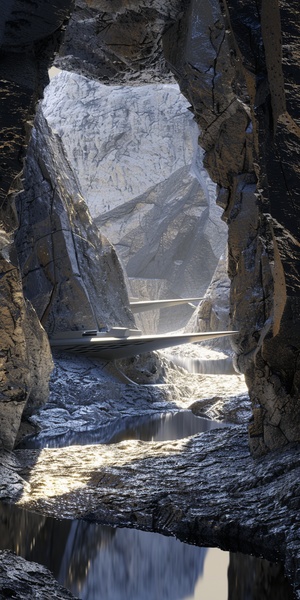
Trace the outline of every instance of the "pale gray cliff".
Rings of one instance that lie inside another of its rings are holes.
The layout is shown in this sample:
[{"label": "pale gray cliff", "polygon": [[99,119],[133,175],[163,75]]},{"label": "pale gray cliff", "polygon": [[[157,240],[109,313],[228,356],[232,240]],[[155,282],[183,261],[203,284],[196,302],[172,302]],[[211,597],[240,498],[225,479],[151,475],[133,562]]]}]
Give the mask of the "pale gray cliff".
[{"label": "pale gray cliff", "polygon": [[[100,230],[113,243],[130,279],[132,295],[154,297],[200,296],[204,294],[226,243],[227,229],[221,218],[222,210],[215,204],[215,187],[203,169],[201,151],[197,144],[198,130],[186,102],[176,85],[105,86],[78,75],[62,72],[53,79],[46,90],[42,108],[45,118],[60,139],[77,178],[84,198]],[[181,314],[178,310],[168,313],[168,328],[179,326],[175,319]]]}]

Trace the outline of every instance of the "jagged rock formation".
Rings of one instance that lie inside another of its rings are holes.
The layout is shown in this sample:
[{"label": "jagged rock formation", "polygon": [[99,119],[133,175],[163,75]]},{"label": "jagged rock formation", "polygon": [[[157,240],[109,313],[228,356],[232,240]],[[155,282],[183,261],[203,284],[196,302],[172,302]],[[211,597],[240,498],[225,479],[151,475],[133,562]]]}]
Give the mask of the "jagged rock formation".
[{"label": "jagged rock formation", "polygon": [[299,368],[298,357],[300,342],[297,311],[299,290],[299,246],[298,217],[299,173],[297,162],[299,139],[299,110],[297,106],[299,71],[297,60],[299,53],[299,6],[294,0],[281,5],[263,0],[260,10],[255,1],[239,3],[229,0],[222,5],[194,0],[178,23],[169,29],[164,38],[165,53],[179,80],[183,92],[191,103],[201,130],[200,142],[205,151],[205,164],[212,178],[220,187],[218,202],[224,209],[224,216],[229,226],[229,273],[231,280],[231,306],[233,325],[240,333],[236,346],[239,367],[245,374],[253,405],[254,420],[250,428],[250,442],[253,453],[258,454],[299,439]]},{"label": "jagged rock formation", "polygon": [[12,552],[5,550],[0,552],[1,569],[0,578],[0,593],[3,598],[18,598],[18,600],[25,600],[43,597],[46,600],[79,600],[67,590],[58,584],[49,570],[38,564],[33,562],[29,562],[17,556]]},{"label": "jagged rock formation", "polygon": [[[132,79],[142,81],[147,75],[147,64],[152,66],[158,39],[162,38],[164,54],[193,110],[201,131],[200,142],[205,151],[205,164],[212,178],[219,186],[218,200],[229,228],[229,273],[231,280],[231,300],[232,326],[241,332],[236,344],[239,369],[245,373],[253,404],[253,422],[250,428],[250,442],[253,453],[258,454],[300,439],[298,405],[299,372],[298,357],[300,342],[297,314],[299,279],[299,244],[297,203],[299,184],[298,157],[299,133],[298,92],[299,70],[299,7],[296,0],[280,3],[263,0],[258,4],[233,0],[206,2],[192,0],[189,4],[168,2],[155,43],[148,38],[145,44],[138,34],[142,22],[146,31],[149,5],[153,8],[151,23],[157,24],[159,8],[149,0],[134,5],[116,0],[111,11],[100,1],[94,0],[88,9],[84,0],[80,0],[75,11],[62,64],[80,70],[79,57],[88,62],[78,39],[98,23],[97,38],[102,54],[99,70],[95,69],[95,61],[91,60],[90,75],[107,76],[111,82],[124,81],[125,64]],[[134,41],[129,48],[124,44],[124,31],[131,34]],[[71,31],[78,32],[82,33],[70,43]],[[77,55],[77,62],[68,58],[67,54]],[[144,58],[147,47],[149,63]]]},{"label": "jagged rock formation", "polygon": [[[113,243],[134,288],[132,295],[141,296],[146,286],[149,298],[199,296],[204,294],[226,243],[227,227],[220,219],[221,211],[215,204],[215,189],[210,189],[209,183],[199,171],[199,152],[197,146],[197,128],[185,100],[176,85],[147,85],[136,87],[104,86],[75,74],[63,72],[52,80],[45,93],[42,109],[46,120],[62,140],[63,147],[79,181],[83,196],[100,230]],[[182,325],[174,317],[191,313],[184,308],[168,311],[167,328],[175,329]],[[160,294],[156,296],[158,280],[161,280]],[[202,189],[197,178],[205,185]]]},{"label": "jagged rock formation", "polygon": [[[228,268],[227,255],[227,251],[221,257],[203,299],[187,324],[186,331],[198,331],[202,332],[209,331],[224,331],[229,330],[230,326],[229,309],[230,281],[227,272]],[[213,348],[218,348],[232,353],[232,344],[230,340],[224,338],[217,340],[211,340],[208,345]]]},{"label": "jagged rock formation", "polygon": [[[206,152],[205,163],[212,177],[220,185],[219,202],[223,207],[229,227],[229,266],[231,281],[231,307],[234,326],[241,330],[237,348],[239,368],[245,373],[253,403],[254,421],[250,431],[252,452],[259,453],[299,439],[298,414],[298,364],[299,334],[297,322],[298,286],[298,261],[297,200],[299,181],[297,159],[299,136],[299,120],[297,100],[299,7],[295,0],[279,5],[263,0],[260,10],[254,1],[240,4],[233,0],[209,3],[193,0],[188,6],[183,2],[154,3],[146,0],[138,5],[117,0],[108,12],[106,3],[94,0],[88,4],[79,0],[60,59],[73,68],[84,69],[94,77],[108,77],[110,82],[124,81],[126,70],[132,80],[146,81],[155,63],[161,65],[162,49],[192,107],[201,129],[201,143]],[[64,2],[62,11],[54,10],[49,24],[41,29],[37,18],[29,36],[27,24],[34,16],[25,3],[26,19],[19,24],[18,0],[12,0],[6,5],[4,17],[8,23],[1,29],[4,53],[1,59],[4,83],[1,100],[5,109],[5,172],[3,176],[3,190],[5,195],[19,160],[20,150],[25,139],[24,122],[32,110],[33,101],[40,89],[43,78],[39,73],[47,63],[57,41],[53,35],[44,42],[48,34],[58,29],[67,13],[70,3]],[[98,52],[93,60],[89,50],[84,54],[83,40],[88,50],[92,31],[96,33]],[[13,216],[6,204],[2,209],[3,222],[10,228]],[[158,67],[159,79],[165,69]],[[13,97],[8,93],[12,88],[15,93]],[[20,32],[15,35],[16,22]],[[134,41],[128,46],[128,36]],[[33,52],[22,52],[25,47]]]},{"label": "jagged rock formation", "polygon": [[186,0],[168,0],[164,2],[157,0],[125,0],[113,0],[108,3],[106,0],[76,0],[74,10],[62,45],[60,49],[60,56],[56,58],[56,63],[60,68],[78,72],[90,78],[94,78],[109,84],[114,83],[133,84],[173,81],[173,77],[166,63],[163,52],[162,37],[163,32],[181,15],[186,5]]},{"label": "jagged rock formation", "polygon": [[0,443],[11,449],[15,442],[23,412],[31,410],[47,400],[49,376],[53,365],[47,338],[31,305],[23,298],[22,285],[17,257],[13,241],[13,233],[17,226],[12,198],[8,193],[14,186],[13,181],[22,168],[22,160],[30,128],[29,124],[35,112],[35,104],[48,80],[47,69],[61,40],[61,29],[71,6],[71,0],[55,0],[50,4],[45,1],[33,4],[31,0],[7,0],[0,9],[0,43],[1,47],[0,70],[0,126],[1,132],[0,155],[0,270],[1,277],[0,286],[0,350],[1,354],[0,363]]},{"label": "jagged rock formation", "polygon": [[22,169],[22,159],[24,155],[24,147],[28,138],[29,128],[28,123],[33,117],[35,113],[35,105],[48,81],[47,70],[61,41],[61,29],[71,9],[72,0],[54,0],[50,3],[45,0],[33,4],[32,0],[6,0],[1,9],[0,20],[1,68],[0,114],[1,144],[0,183],[1,219],[9,228],[12,224],[11,217],[11,208],[6,201],[6,196],[14,178]]},{"label": "jagged rock formation", "polygon": [[48,339],[30,303],[24,300],[22,289],[22,283],[18,269],[15,252],[11,238],[3,230],[0,235],[1,248],[0,255],[1,272],[0,279],[0,302],[1,310],[0,333],[1,344],[0,353],[0,444],[8,448],[12,449],[15,443],[23,413],[30,414],[31,409],[38,406],[47,401],[48,397],[48,383],[53,364]]},{"label": "jagged rock formation", "polygon": [[134,326],[134,320],[128,307],[128,298],[121,268],[114,249],[93,224],[66,157],[59,138],[46,123],[41,111],[39,110],[27,154],[24,176],[24,190],[16,196],[16,206],[20,223],[16,237],[16,241],[25,294],[29,298],[37,312],[39,318],[48,333],[65,330],[92,329],[117,325]]}]

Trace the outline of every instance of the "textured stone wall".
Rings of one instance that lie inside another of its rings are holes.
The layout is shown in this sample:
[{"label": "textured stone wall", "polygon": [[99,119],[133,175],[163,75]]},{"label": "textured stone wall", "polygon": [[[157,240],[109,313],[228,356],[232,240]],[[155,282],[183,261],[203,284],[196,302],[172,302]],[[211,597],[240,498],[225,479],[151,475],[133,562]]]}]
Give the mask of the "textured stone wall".
[{"label": "textured stone wall", "polygon": [[164,39],[166,55],[180,81],[181,89],[191,103],[201,131],[199,140],[206,152],[205,164],[211,176],[219,185],[218,203],[224,208],[224,216],[229,228],[229,273],[231,280],[231,314],[233,327],[239,330],[235,343],[240,371],[245,373],[253,406],[253,422],[250,427],[250,445],[255,455],[299,439],[299,374],[298,357],[300,345],[299,312],[299,200],[299,109],[296,104],[299,88],[299,4],[294,1],[279,4],[265,0],[259,3],[229,0],[222,5],[217,1],[210,3],[193,0],[182,19],[167,31]]},{"label": "textured stone wall", "polygon": [[134,326],[134,319],[129,309],[129,303],[122,270],[114,249],[93,223],[86,205],[80,193],[76,178],[68,162],[59,137],[50,129],[39,109],[35,122],[24,168],[24,189],[15,199],[19,222],[18,230],[15,239],[25,295],[32,303],[42,324],[48,333],[68,330],[109,328],[116,325]]},{"label": "textured stone wall", "polygon": [[32,119],[35,112],[35,104],[47,82],[47,69],[61,40],[61,31],[72,4],[71,0],[54,0],[50,3],[46,0],[34,3],[30,0],[7,0],[1,3],[0,14],[0,175],[0,444],[10,449],[14,446],[24,410],[29,412],[47,400],[49,375],[52,369],[52,358],[47,337],[32,306],[23,296],[22,284],[17,256],[13,240],[13,233],[17,226],[12,190],[20,184],[13,181],[21,170]]},{"label": "textured stone wall", "polygon": [[[169,76],[165,61],[170,65],[191,105],[201,131],[199,140],[205,151],[205,165],[219,188],[218,200],[229,228],[229,273],[231,280],[231,324],[239,330],[235,343],[239,367],[245,374],[253,405],[253,422],[250,428],[250,442],[253,453],[261,453],[299,439],[299,366],[300,334],[298,314],[299,296],[299,126],[299,0],[275,1],[200,0],[159,2],[154,0],[104,2],[100,0],[78,0],[61,52],[60,62],[63,66],[111,83],[130,82],[149,82],[149,77],[160,81]],[[34,111],[34,103],[45,81],[45,69],[58,42],[58,32],[72,3],[65,0],[42,1],[37,5],[48,14],[46,29],[39,30],[41,15],[33,12],[29,0],[21,3],[24,19],[20,20],[20,1],[12,0],[1,9],[2,52],[1,57],[2,89],[1,94],[3,142],[1,150],[3,159],[1,219],[5,230],[10,232],[15,226],[14,213],[6,195],[13,177],[18,171],[26,137],[26,121]]]}]

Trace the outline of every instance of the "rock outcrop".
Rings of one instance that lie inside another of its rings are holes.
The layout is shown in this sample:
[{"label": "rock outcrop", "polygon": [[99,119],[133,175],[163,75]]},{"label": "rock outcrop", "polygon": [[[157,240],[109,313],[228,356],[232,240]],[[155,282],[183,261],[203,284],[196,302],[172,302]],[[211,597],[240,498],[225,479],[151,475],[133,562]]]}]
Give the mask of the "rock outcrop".
[{"label": "rock outcrop", "polygon": [[72,4],[69,0],[33,3],[29,0],[7,0],[0,9],[0,43],[1,47],[0,70],[1,85],[0,94],[0,125],[1,133],[0,156],[0,307],[0,354],[0,444],[10,449],[15,445],[22,415],[26,409],[28,413],[48,399],[48,381],[53,365],[47,337],[30,303],[24,298],[17,256],[13,240],[13,235],[17,225],[11,191],[18,186],[13,181],[21,170],[32,119],[35,112],[35,104],[48,80],[47,70],[60,43],[62,29]]},{"label": "rock outcrop", "polygon": [[38,564],[33,562],[29,562],[20,557],[16,556],[14,552],[5,550],[0,552],[1,569],[0,580],[0,593],[3,598],[18,598],[18,600],[28,600],[42,597],[46,600],[79,600],[67,590],[58,584],[49,570]]},{"label": "rock outcrop", "polygon": [[298,165],[299,125],[299,109],[297,103],[299,84],[299,34],[299,6],[295,0],[281,5],[264,0],[259,8],[255,2],[203,2],[192,0],[181,21],[169,28],[164,37],[165,53],[179,80],[182,91],[191,103],[200,129],[200,143],[205,151],[205,164],[212,178],[219,186],[218,202],[224,209],[224,216],[229,228],[229,273],[231,280],[231,300],[232,326],[240,332],[236,344],[239,367],[245,374],[253,405],[253,422],[250,428],[250,444],[254,454],[259,454],[299,439],[299,361],[300,337],[297,307],[299,303],[299,242],[298,219],[299,171]]},{"label": "rock outcrop", "polygon": [[27,154],[24,176],[24,190],[17,195],[15,200],[19,221],[19,226],[15,241],[19,259],[25,295],[32,303],[42,324],[49,334],[56,331],[110,327],[115,325],[134,326],[134,319],[128,307],[128,299],[122,271],[114,249],[98,231],[91,218],[61,144],[60,138],[53,132],[39,110]]},{"label": "rock outcrop", "polygon": [[1,248],[0,255],[0,304],[1,308],[0,333],[1,344],[0,351],[0,445],[12,449],[15,443],[20,425],[22,416],[25,410],[29,415],[34,406],[36,408],[47,401],[49,391],[48,387],[50,374],[53,367],[52,358],[47,336],[41,325],[35,312],[30,303],[24,299],[16,254],[11,236],[2,231],[0,235]]},{"label": "rock outcrop", "polygon": [[71,70],[106,83],[127,84],[175,81],[166,63],[163,51],[162,34],[183,12],[186,6],[186,0],[167,0],[163,2],[156,0],[113,0],[108,3],[106,0],[76,0],[74,10],[56,61],[58,67]]},{"label": "rock outcrop", "polygon": [[[230,281],[227,273],[228,269],[227,251],[221,257],[203,299],[187,324],[186,331],[198,331],[202,332],[209,331],[225,331],[230,329],[230,318],[229,314],[230,310],[229,302],[230,290]],[[208,343],[209,347],[222,349],[233,354],[231,339],[223,339],[210,340]]]}]

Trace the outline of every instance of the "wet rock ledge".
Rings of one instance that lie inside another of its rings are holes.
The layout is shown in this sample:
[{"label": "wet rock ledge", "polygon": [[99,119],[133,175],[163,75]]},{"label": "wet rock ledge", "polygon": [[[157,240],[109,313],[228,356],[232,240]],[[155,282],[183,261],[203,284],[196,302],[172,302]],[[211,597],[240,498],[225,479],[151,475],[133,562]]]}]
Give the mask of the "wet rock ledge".
[{"label": "wet rock ledge", "polygon": [[[14,465],[10,455],[1,453],[1,496],[8,500],[15,500],[21,507],[59,518],[82,518],[116,526],[128,526],[175,536],[185,542],[206,546],[218,546],[223,549],[261,555],[272,561],[279,560],[285,563],[286,571],[294,581],[299,599],[299,481],[300,463],[298,447],[291,447],[284,452],[275,452],[270,456],[255,460],[249,455],[244,426],[236,426],[173,442],[157,443],[133,441],[107,446],[91,446],[36,450],[21,450],[13,453]],[[10,484],[5,487],[5,473],[10,475]],[[5,468],[9,457],[10,469]]]},{"label": "wet rock ledge", "polygon": [[[71,370],[65,359],[61,358],[56,361],[56,390],[48,408],[40,409],[39,424],[46,427],[46,411],[49,424],[59,418],[65,429],[89,426],[89,411],[100,424],[116,417],[120,403],[128,415],[143,410],[149,413],[186,408],[224,420],[230,416],[231,423],[226,427],[175,441],[162,442],[124,441],[119,444],[74,446],[33,450],[20,448],[12,453],[2,451],[0,456],[1,476],[0,499],[47,516],[70,519],[77,518],[115,526],[125,526],[175,536],[182,541],[206,547],[217,546],[225,550],[237,551],[284,562],[287,573],[295,586],[296,598],[300,598],[299,559],[300,458],[298,444],[256,459],[250,455],[247,439],[247,426],[250,410],[239,377],[235,377],[237,395],[222,403],[222,394],[217,382],[221,377],[185,375],[180,372],[181,388],[171,367],[167,380],[173,380],[173,385],[159,383],[145,387],[141,406],[138,399],[142,387],[115,381],[111,372],[111,384],[115,394],[106,387],[106,397],[111,394],[111,401],[98,395],[98,413],[91,400],[103,385],[98,367],[84,359],[78,359]],[[64,381],[69,391],[68,404],[63,404],[64,369],[75,376],[72,388],[71,378]],[[91,383],[85,397],[80,395],[85,385],[83,372],[89,375]],[[230,383],[233,390],[234,381],[228,376],[227,397]],[[234,414],[238,415],[239,424],[233,424]],[[198,387],[193,388],[197,376]]]}]

